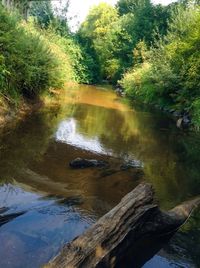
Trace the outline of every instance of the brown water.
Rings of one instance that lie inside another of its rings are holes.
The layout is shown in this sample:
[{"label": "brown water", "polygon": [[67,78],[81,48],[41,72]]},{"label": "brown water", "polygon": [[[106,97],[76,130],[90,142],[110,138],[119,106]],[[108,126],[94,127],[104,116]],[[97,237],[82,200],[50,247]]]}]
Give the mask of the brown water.
[{"label": "brown water", "polygon": [[[113,91],[105,88],[90,86],[72,86],[64,92],[50,105],[45,108],[21,121],[1,130],[0,137],[0,215],[14,214],[12,221],[2,224],[0,228],[0,267],[9,268],[24,268],[39,267],[46,262],[57,253],[62,245],[80,234],[99,218],[119,202],[122,197],[142,181],[147,181],[152,183],[156,191],[156,196],[162,208],[168,209],[187,199],[200,194],[200,136],[196,134],[177,130],[173,121],[165,115],[156,111],[149,111],[144,107],[131,104],[117,97]],[[200,222],[199,211],[196,211],[187,223],[162,250],[143,266],[146,268],[157,267],[200,267]],[[72,170],[69,166],[69,162],[77,157],[101,159],[109,161],[110,165],[109,171],[98,169]],[[125,161],[135,160],[142,169],[119,171],[119,166]]]}]

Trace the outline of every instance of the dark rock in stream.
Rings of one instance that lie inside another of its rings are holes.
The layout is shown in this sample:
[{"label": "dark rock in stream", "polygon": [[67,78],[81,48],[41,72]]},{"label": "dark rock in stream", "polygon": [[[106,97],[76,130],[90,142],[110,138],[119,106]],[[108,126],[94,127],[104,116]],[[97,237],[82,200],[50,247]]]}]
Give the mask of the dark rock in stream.
[{"label": "dark rock in stream", "polygon": [[183,118],[183,127],[187,127],[191,124],[191,120],[189,116],[188,115],[184,115]]},{"label": "dark rock in stream", "polygon": [[184,115],[184,116],[178,119],[176,123],[177,128],[185,128],[189,127],[190,123],[191,125],[191,120],[189,116],[188,115]]},{"label": "dark rock in stream", "polygon": [[100,177],[105,177],[110,176],[119,172],[122,172],[127,171],[131,169],[133,169],[133,176],[134,178],[138,178],[144,176],[144,173],[142,168],[143,166],[141,162],[136,160],[129,160],[120,165],[120,167],[118,169],[106,168],[100,173]]},{"label": "dark rock in stream", "polygon": [[121,87],[117,87],[115,91],[118,96],[123,97],[125,96],[125,92],[124,91]]},{"label": "dark rock in stream", "polygon": [[143,170],[143,169],[136,168],[132,174],[132,178],[135,180],[141,180],[139,179],[144,178],[145,174]]},{"label": "dark rock in stream", "polygon": [[109,166],[108,162],[102,160],[90,159],[76,158],[76,159],[72,161],[69,163],[70,167],[77,169],[80,169],[92,167],[107,167]]},{"label": "dark rock in stream", "polygon": [[120,170],[127,170],[133,168],[142,168],[143,166],[141,162],[136,160],[130,160],[125,162],[120,166]]},{"label": "dark rock in stream", "polygon": [[181,112],[174,110],[172,113],[173,116],[176,117],[180,117],[181,116]]}]

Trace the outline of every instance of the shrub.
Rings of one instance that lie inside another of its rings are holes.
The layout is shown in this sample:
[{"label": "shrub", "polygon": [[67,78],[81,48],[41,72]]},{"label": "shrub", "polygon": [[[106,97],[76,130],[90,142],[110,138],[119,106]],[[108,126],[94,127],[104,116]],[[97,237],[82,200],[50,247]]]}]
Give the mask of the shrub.
[{"label": "shrub", "polygon": [[162,107],[173,108],[180,111],[189,111],[194,118],[193,122],[200,127],[200,111],[199,107],[200,87],[200,56],[199,52],[200,44],[200,10],[198,6],[191,5],[185,9],[181,6],[177,9],[173,16],[169,25],[169,30],[166,36],[160,40],[148,51],[144,55],[141,44],[137,46],[141,51],[134,51],[135,61],[134,59],[135,64],[132,69],[126,74],[120,82],[129,96],[136,98],[148,103],[156,104]]},{"label": "shrub", "polygon": [[33,25],[22,22],[18,16],[13,13],[8,13],[1,5],[0,8],[0,67],[1,72],[0,79],[1,86],[0,92],[11,96],[20,95],[30,98],[37,96],[51,87],[62,87],[66,81],[75,79],[75,76],[72,64],[70,58],[58,44],[51,42],[50,37],[43,32],[36,30]]}]

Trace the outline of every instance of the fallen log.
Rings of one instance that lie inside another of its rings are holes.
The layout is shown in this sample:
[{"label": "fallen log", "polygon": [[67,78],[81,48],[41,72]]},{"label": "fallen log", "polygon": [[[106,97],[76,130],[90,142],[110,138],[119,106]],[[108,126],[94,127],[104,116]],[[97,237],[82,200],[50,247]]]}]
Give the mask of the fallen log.
[{"label": "fallen log", "polygon": [[126,255],[135,244],[146,236],[151,236],[168,235],[176,231],[187,219],[191,213],[194,207],[200,204],[200,198],[186,202],[179,206],[168,212],[162,212],[157,205],[153,204],[153,200],[154,192],[150,184],[141,184],[122,199],[120,203],[104,216],[95,224],[82,235],[76,238],[71,242],[65,245],[61,253],[48,264],[44,267],[53,268],[72,268],[79,267],[84,268],[97,267],[116,267],[125,259]]}]

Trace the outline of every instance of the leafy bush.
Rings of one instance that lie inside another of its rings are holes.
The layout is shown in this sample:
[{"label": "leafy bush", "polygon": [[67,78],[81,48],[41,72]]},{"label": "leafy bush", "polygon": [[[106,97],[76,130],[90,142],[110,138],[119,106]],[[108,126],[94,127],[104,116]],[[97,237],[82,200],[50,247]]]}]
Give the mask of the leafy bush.
[{"label": "leafy bush", "polygon": [[[147,50],[144,58],[140,57],[140,63],[136,60],[133,68],[126,74],[124,76],[120,83],[124,88],[129,96],[136,98],[148,103],[156,104],[162,107],[173,108],[180,111],[189,111],[191,115],[193,115],[195,124],[200,125],[200,111],[199,107],[200,87],[200,56],[199,52],[200,46],[200,8],[195,5],[191,5],[186,8],[180,5],[176,11],[175,11],[170,23],[168,32],[166,36],[158,41],[148,52]],[[141,51],[135,54],[141,55]]]},{"label": "leafy bush", "polygon": [[[69,37],[62,37],[57,35],[52,29],[46,31],[42,31],[43,35],[45,35],[46,39],[48,42],[50,47],[51,47],[53,43],[54,45],[58,46],[61,51],[69,58],[64,60],[63,59],[63,63],[70,63],[70,66],[73,71],[71,75],[76,82],[83,83],[90,83],[89,71],[88,70],[87,65],[85,62],[87,59],[87,55],[85,55],[83,50],[80,46],[73,38]],[[66,68],[61,68],[64,69]]]},{"label": "leafy bush", "polygon": [[32,98],[40,94],[51,87],[62,87],[67,80],[75,80],[75,74],[70,57],[64,52],[62,47],[50,40],[50,37],[43,32],[37,30],[29,23],[22,23],[19,17],[13,13],[9,13],[0,5],[0,67],[1,73],[0,77],[1,93],[15,97],[17,95],[22,95],[26,97]]}]

